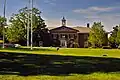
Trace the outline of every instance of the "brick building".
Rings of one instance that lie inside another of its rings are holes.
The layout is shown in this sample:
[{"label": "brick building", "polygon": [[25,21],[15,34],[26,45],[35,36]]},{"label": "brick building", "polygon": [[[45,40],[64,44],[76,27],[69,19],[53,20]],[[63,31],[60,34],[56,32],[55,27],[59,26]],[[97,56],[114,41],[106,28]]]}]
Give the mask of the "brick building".
[{"label": "brick building", "polygon": [[62,26],[54,28],[48,27],[49,30],[51,34],[53,39],[56,40],[56,39],[61,43],[59,45],[62,47],[79,47],[83,48],[84,47],[88,47],[88,38],[90,30],[89,25],[88,23],[86,27],[78,27],[80,26],[76,27],[68,27],[66,24],[66,20],[63,16],[62,22]]}]

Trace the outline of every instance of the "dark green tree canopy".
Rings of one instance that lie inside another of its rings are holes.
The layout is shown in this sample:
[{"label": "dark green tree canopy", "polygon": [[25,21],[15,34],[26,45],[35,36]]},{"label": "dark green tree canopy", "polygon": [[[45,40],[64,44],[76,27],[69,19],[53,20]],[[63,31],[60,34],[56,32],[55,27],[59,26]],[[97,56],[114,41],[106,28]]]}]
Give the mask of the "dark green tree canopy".
[{"label": "dark green tree canopy", "polygon": [[[26,41],[27,35],[27,26],[29,25],[30,27],[31,22],[31,10],[26,7],[21,9],[20,9],[17,14],[12,14],[12,15],[9,21],[11,24],[10,24],[8,29],[6,33],[6,34],[8,41],[16,42],[21,41],[21,40]],[[32,29],[33,27],[33,32],[37,30],[37,29],[41,29],[41,30],[46,28],[45,22],[44,21],[41,17],[40,15],[41,13],[37,8],[33,8],[32,11],[33,15],[32,13],[33,24]],[[28,24],[28,20],[29,22],[30,24]],[[29,16],[28,14],[29,12]]]},{"label": "dark green tree canopy", "polygon": [[[109,43],[111,47],[116,47],[117,43],[118,43],[118,39],[116,40],[116,38],[118,34],[118,29],[119,29],[119,26],[113,27],[113,30],[109,38]],[[116,42],[117,41],[117,42]]]},{"label": "dark green tree canopy", "polygon": [[119,46],[120,44],[120,27],[119,25],[117,33],[116,42]]}]

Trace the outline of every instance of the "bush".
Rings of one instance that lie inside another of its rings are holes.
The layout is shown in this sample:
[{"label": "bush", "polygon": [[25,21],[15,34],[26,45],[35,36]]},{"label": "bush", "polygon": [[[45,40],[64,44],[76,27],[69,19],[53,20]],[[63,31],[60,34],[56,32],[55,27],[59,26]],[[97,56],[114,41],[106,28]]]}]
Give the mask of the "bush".
[{"label": "bush", "polygon": [[102,49],[113,49],[109,46],[103,46]]},{"label": "bush", "polygon": [[120,46],[118,46],[118,49],[120,49]]}]

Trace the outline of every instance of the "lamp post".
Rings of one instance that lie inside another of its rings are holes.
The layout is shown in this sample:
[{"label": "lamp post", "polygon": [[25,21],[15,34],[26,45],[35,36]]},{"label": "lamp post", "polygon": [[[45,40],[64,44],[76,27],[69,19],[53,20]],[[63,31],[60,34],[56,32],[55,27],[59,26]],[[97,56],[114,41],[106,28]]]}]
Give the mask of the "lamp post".
[{"label": "lamp post", "polygon": [[[6,19],[3,24],[3,48],[4,48],[5,36],[5,32],[4,28],[6,24]],[[4,0],[4,12],[3,10],[4,13],[3,14],[5,19],[6,9],[6,0]]]},{"label": "lamp post", "polygon": [[30,19],[29,21],[30,17],[30,8],[29,10],[30,6],[30,0],[29,0],[28,7],[28,19],[27,32],[27,47],[29,47],[29,33],[30,23]]},{"label": "lamp post", "polygon": [[33,0],[31,0],[31,51],[33,48],[33,32],[32,34],[33,30],[32,32],[33,22],[33,9],[32,11],[33,7]]}]

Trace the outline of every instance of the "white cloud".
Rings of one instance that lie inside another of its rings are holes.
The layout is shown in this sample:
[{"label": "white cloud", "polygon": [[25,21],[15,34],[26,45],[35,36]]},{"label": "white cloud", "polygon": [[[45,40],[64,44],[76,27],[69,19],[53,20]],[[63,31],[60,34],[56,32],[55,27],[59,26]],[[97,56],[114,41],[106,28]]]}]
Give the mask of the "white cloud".
[{"label": "white cloud", "polygon": [[84,18],[89,19],[97,19],[101,17],[98,16],[94,16],[96,15],[91,16],[87,15],[89,16],[84,16]]},{"label": "white cloud", "polygon": [[82,9],[77,9],[73,10],[73,12],[78,13],[88,14],[92,14],[102,12],[109,12],[114,10],[118,8],[119,7],[97,7],[93,6],[95,7],[89,7],[85,9],[80,8]]},{"label": "white cloud", "polygon": [[116,13],[117,14],[108,14],[94,15],[85,15],[84,18],[85,18],[92,23],[95,22],[102,22],[105,27],[105,30],[110,31],[112,30],[112,26],[113,27],[120,24],[119,20],[120,22],[120,14]]},{"label": "white cloud", "polygon": [[[90,26],[92,26],[93,22],[102,22],[103,26],[104,24],[104,28],[106,31],[110,31],[113,29],[111,28],[119,24],[120,24],[119,20],[120,22],[120,15],[118,14],[112,15],[114,14],[105,14],[103,15],[99,15],[85,16],[89,19],[82,19],[84,18],[80,19],[75,19],[67,18],[67,26],[71,27],[82,26],[86,26],[87,23],[90,23]],[[45,18],[45,23],[46,23],[48,27],[57,27],[61,26],[61,17],[60,19],[58,18],[59,19],[49,18],[50,19],[43,17],[44,20]]]},{"label": "white cloud", "polygon": [[56,5],[56,2],[55,4],[56,0],[44,0],[44,3],[52,5]]},{"label": "white cloud", "polygon": [[113,7],[90,7],[89,10],[94,11],[98,11],[103,12],[110,11],[114,9]]},{"label": "white cloud", "polygon": [[74,13],[80,13],[78,14],[82,15],[83,19],[84,19],[91,23],[96,22],[102,22],[105,27],[105,30],[110,31],[112,28],[113,27],[119,24],[120,24],[119,20],[120,22],[120,13],[118,12],[120,9],[119,7],[113,7],[115,6],[111,7],[90,7],[83,9],[84,8],[78,9],[73,10]]}]

